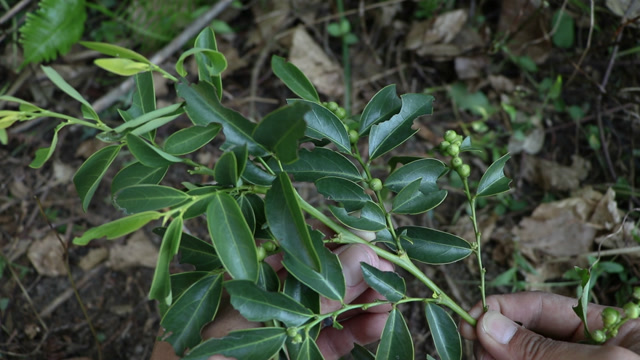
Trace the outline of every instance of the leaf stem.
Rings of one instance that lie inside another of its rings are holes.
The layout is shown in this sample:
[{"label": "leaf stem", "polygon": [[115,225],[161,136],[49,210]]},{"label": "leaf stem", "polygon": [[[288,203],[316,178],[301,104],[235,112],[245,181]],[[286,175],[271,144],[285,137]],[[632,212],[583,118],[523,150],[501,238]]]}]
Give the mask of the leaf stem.
[{"label": "leaf stem", "polygon": [[482,259],[481,244],[481,233],[479,229],[477,221],[476,208],[476,197],[471,194],[468,179],[466,177],[461,180],[463,180],[464,190],[469,204],[471,209],[471,214],[470,219],[471,219],[475,235],[475,244],[474,251],[476,255],[479,271],[480,269],[480,283],[481,299],[483,308],[485,312],[488,311],[486,300],[485,281],[485,276],[486,270],[483,265]]}]

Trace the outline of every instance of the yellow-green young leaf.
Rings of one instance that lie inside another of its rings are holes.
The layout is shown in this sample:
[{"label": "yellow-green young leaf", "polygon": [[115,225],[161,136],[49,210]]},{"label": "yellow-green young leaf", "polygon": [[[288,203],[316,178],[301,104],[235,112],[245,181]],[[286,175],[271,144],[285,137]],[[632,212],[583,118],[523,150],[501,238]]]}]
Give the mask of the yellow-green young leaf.
[{"label": "yellow-green young leaf", "polygon": [[172,220],[163,237],[151,286],[149,292],[149,299],[154,299],[159,301],[162,307],[172,305],[172,296],[170,279],[169,266],[173,258],[177,253],[181,240],[183,221],[183,217],[177,217]]},{"label": "yellow-green young leaf", "polygon": [[112,145],[104,148],[91,155],[81,166],[77,171],[73,179],[76,189],[82,201],[84,211],[86,211],[93,196],[100,182],[107,170],[114,160],[122,147],[122,145]]},{"label": "yellow-green young leaf", "polygon": [[139,62],[128,59],[120,58],[105,58],[103,59],[98,59],[93,62],[97,65],[105,70],[122,76],[130,76],[135,75],[139,73],[148,71],[151,69],[151,65]]},{"label": "yellow-green young leaf", "polygon": [[305,134],[306,124],[304,118],[304,114],[309,110],[309,106],[297,101],[295,104],[286,106],[272,112],[263,118],[254,131],[252,137],[266,148],[274,152],[277,158],[284,163],[291,163],[298,159],[298,140],[302,138]]},{"label": "yellow-green young leaf", "polygon": [[103,54],[119,58],[129,59],[148,64],[152,64],[149,60],[142,55],[132,50],[127,49],[116,45],[106,43],[96,42],[88,42],[84,41],[79,43],[88,48],[99,52]]},{"label": "yellow-green young leaf", "polygon": [[576,266],[575,270],[580,278],[580,284],[578,288],[579,292],[578,304],[574,307],[571,307],[576,314],[582,321],[584,330],[586,335],[590,338],[592,337],[588,324],[587,313],[592,284],[591,279],[592,281],[590,269],[583,269]]},{"label": "yellow-green young leaf", "polygon": [[[203,54],[195,54],[195,57],[198,68],[198,77],[199,81],[207,81],[215,86],[218,99],[222,99],[222,94],[223,90],[221,77],[218,75],[213,75],[211,68],[213,65],[211,61]],[[194,44],[194,48],[204,48],[217,51],[218,50],[214,32],[211,27],[204,28],[197,37]]]},{"label": "yellow-green young leaf", "polygon": [[0,144],[5,145],[9,144],[8,143],[8,135],[5,129],[0,129]]},{"label": "yellow-green young leaf", "polygon": [[39,168],[43,166],[46,162],[50,158],[54,151],[58,141],[58,132],[67,124],[61,123],[55,128],[53,138],[50,146],[45,148],[37,149],[34,160],[28,165],[32,168]]},{"label": "yellow-green young leaf", "polygon": [[163,216],[163,214],[155,211],[149,211],[128,216],[99,226],[92,228],[85,232],[82,236],[74,238],[73,243],[76,245],[86,245],[92,240],[107,237],[107,239],[114,239],[131,233],[139,229],[150,221],[158,219]]},{"label": "yellow-green young leaf", "polygon": [[129,120],[115,128],[114,131],[118,133],[124,132],[125,130],[137,127],[147,123],[155,119],[162,118],[160,117],[179,115],[183,113],[184,111],[182,107],[184,103],[177,103],[159,109],[155,109],[145,113],[135,118]]},{"label": "yellow-green young leaf", "polygon": [[410,333],[401,312],[396,308],[394,308],[389,315],[385,325],[377,351],[376,356],[376,360],[399,359],[414,359],[414,347]]},{"label": "yellow-green young leaf", "polygon": [[441,307],[431,302],[427,302],[425,306],[425,313],[430,331],[435,344],[436,349],[442,360],[460,360],[462,356],[462,347],[460,335],[454,321],[448,313]]},{"label": "yellow-green young leaf", "polygon": [[510,158],[510,154],[506,154],[491,164],[482,177],[478,185],[476,192],[476,196],[481,197],[490,196],[509,191],[509,186],[511,179],[507,178],[504,173],[504,167],[506,163]]},{"label": "yellow-green young leaf", "polygon": [[227,67],[227,63],[226,59],[223,54],[215,50],[210,49],[206,48],[192,48],[182,54],[176,63],[175,67],[178,74],[183,77],[187,76],[187,72],[184,68],[184,60],[189,56],[197,54],[201,54],[205,56],[208,60],[207,68],[208,72],[211,76],[216,76],[223,72]]},{"label": "yellow-green young leaf", "polygon": [[294,64],[287,62],[284,58],[274,55],[272,58],[271,63],[272,69],[274,73],[288,88],[303,99],[315,102],[319,102],[319,96],[314,86],[304,74]]},{"label": "yellow-green young leaf", "polygon": [[259,263],[257,255],[257,250],[253,235],[244,217],[240,208],[235,199],[226,193],[219,191],[213,195],[207,208],[206,216],[209,232],[216,251],[224,267],[234,279],[245,279],[254,282],[258,280],[259,267]]},{"label": "yellow-green young leaf", "polygon": [[261,360],[270,359],[276,355],[283,345],[287,337],[286,330],[281,327],[267,327],[235,331],[222,338],[214,338],[207,340],[190,350],[181,360],[207,360],[212,355],[218,354],[233,358],[245,360]]},{"label": "yellow-green young leaf", "polygon": [[82,104],[82,111],[85,117],[90,119],[97,120],[99,119],[98,115],[93,109],[88,101],[82,97],[82,95],[63,79],[53,68],[46,66],[41,66],[41,68],[47,77],[60,89],[68,95],[74,99]]}]

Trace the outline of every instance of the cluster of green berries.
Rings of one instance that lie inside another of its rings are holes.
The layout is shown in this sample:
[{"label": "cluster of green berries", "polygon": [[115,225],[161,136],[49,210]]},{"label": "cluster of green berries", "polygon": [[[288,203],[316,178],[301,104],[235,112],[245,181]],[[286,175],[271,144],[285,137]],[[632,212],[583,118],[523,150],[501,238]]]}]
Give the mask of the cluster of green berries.
[{"label": "cluster of green berries", "polygon": [[471,170],[470,166],[464,163],[462,159],[459,155],[460,153],[460,147],[462,143],[463,139],[463,135],[459,135],[453,130],[446,130],[444,137],[444,141],[440,145],[440,150],[443,155],[448,155],[452,157],[451,164],[451,168],[455,170],[463,179],[469,177]]},{"label": "cluster of green berries", "polygon": [[359,138],[359,134],[356,129],[357,123],[348,119],[346,110],[335,102],[331,101],[332,102],[322,102],[322,105],[336,115],[344,124],[345,128],[348,132],[350,143],[354,145],[358,142]]},{"label": "cluster of green berries", "polygon": [[601,329],[595,331],[591,334],[593,340],[597,343],[602,343],[609,339],[614,338],[617,334],[620,327],[629,320],[638,319],[640,316],[640,287],[635,287],[632,295],[634,300],[627,303],[623,306],[624,316],[617,310],[613,308],[606,308],[602,311],[601,315],[604,327]]},{"label": "cluster of green berries", "polygon": [[332,101],[330,102],[323,102],[322,105],[326,108],[332,112],[341,120],[345,120],[347,116],[347,113],[345,109],[337,104],[336,102]]},{"label": "cluster of green berries", "polygon": [[278,249],[278,247],[274,242],[270,241],[264,243],[260,246],[257,247],[257,253],[258,261],[262,261],[263,260],[268,256],[270,255]]}]

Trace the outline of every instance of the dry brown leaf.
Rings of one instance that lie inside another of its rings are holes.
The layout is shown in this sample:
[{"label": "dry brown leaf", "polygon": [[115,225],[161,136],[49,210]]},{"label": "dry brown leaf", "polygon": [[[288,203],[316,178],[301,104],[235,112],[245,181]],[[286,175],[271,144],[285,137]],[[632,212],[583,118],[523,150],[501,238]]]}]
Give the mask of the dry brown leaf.
[{"label": "dry brown leaf", "polygon": [[256,27],[251,27],[254,29],[249,34],[247,42],[249,46],[265,44],[267,39],[272,39],[276,34],[280,30],[290,17],[290,1],[286,0],[274,0],[266,2],[256,2],[251,8],[254,15]]},{"label": "dry brown leaf", "polygon": [[66,269],[64,259],[64,251],[61,243],[55,234],[50,234],[42,238],[34,241],[29,248],[27,252],[27,256],[38,273],[44,276],[52,276],[50,277],[65,275],[66,273]]},{"label": "dry brown leaf", "polygon": [[293,32],[289,56],[289,60],[303,72],[315,86],[320,93],[324,94],[333,99],[337,98],[343,94],[344,90],[342,83],[342,72],[339,66],[332,61],[310,35],[306,31],[303,26],[298,26]]},{"label": "dry brown leaf", "polygon": [[561,165],[555,162],[537,158],[531,156],[523,157],[522,167],[523,177],[528,181],[537,185],[546,190],[570,190],[578,188],[581,181],[585,179],[589,172],[591,165],[588,161],[578,156],[572,156],[573,163],[570,167]]},{"label": "dry brown leaf", "polygon": [[484,71],[489,64],[489,60],[486,56],[478,55],[480,56],[468,57],[460,56],[455,58],[454,63],[456,72],[459,79],[472,79],[482,77],[484,77]]},{"label": "dry brown leaf", "polygon": [[[595,239],[596,242],[603,245],[603,247],[614,249],[622,249],[632,247],[636,247],[639,245],[633,240],[634,231],[637,237],[639,233],[638,225],[631,221],[627,221],[622,224],[617,225],[610,234],[606,234]],[[630,252],[624,254],[640,257],[640,252]]]},{"label": "dry brown leaf", "polygon": [[75,155],[76,157],[80,157],[85,159],[104,147],[108,144],[95,138],[91,138],[81,143],[76,150]]},{"label": "dry brown leaf", "polygon": [[509,79],[502,75],[488,75],[488,79],[491,85],[497,92],[504,93],[510,93],[515,90],[515,86],[512,80]]},{"label": "dry brown leaf", "polygon": [[615,191],[610,187],[605,194],[600,200],[595,209],[590,219],[590,223],[598,225],[605,230],[611,230],[622,221],[622,216],[621,212],[618,208],[615,199]]},{"label": "dry brown leaf", "polygon": [[540,117],[536,116],[528,116],[521,111],[517,111],[515,123],[529,123],[533,125],[533,129],[529,130],[522,139],[522,135],[514,133],[510,136],[508,147],[508,152],[514,154],[524,152],[531,155],[535,155],[541,151],[544,145],[545,133]]},{"label": "dry brown leaf", "polygon": [[151,268],[155,267],[158,255],[158,250],[147,237],[143,231],[138,231],[129,237],[125,245],[114,245],[110,250],[110,254],[108,262],[108,266],[114,270],[123,270],[132,267],[141,266]]},{"label": "dry brown leaf", "polygon": [[57,159],[53,161],[53,178],[55,184],[66,184],[70,183],[76,171],[73,167]]},{"label": "dry brown leaf", "polygon": [[510,34],[508,46],[510,51],[513,55],[520,56],[524,55],[528,56],[535,62],[539,64],[544,62],[549,57],[552,47],[549,37],[545,35],[549,31],[548,11],[541,10],[542,0],[503,0],[501,3],[501,12],[498,27],[498,33]]},{"label": "dry brown leaf", "polygon": [[95,248],[90,250],[87,254],[80,259],[78,266],[85,271],[91,270],[92,269],[102,262],[108,258],[109,252],[106,248]]},{"label": "dry brown leaf", "polygon": [[[492,235],[495,228],[498,217],[497,215],[492,213],[491,215],[483,214],[478,215],[478,226],[481,233],[481,239],[483,245],[488,242]],[[469,217],[464,216],[453,226],[449,227],[448,230],[454,234],[457,235],[470,242],[475,242],[475,234],[472,223]]]},{"label": "dry brown leaf", "polygon": [[408,50],[415,50],[427,47],[433,44],[442,43],[447,44],[451,42],[462,29],[468,18],[468,12],[464,9],[460,9],[444,13],[436,17],[435,20],[428,20],[420,22],[414,22],[406,38],[405,45]]}]

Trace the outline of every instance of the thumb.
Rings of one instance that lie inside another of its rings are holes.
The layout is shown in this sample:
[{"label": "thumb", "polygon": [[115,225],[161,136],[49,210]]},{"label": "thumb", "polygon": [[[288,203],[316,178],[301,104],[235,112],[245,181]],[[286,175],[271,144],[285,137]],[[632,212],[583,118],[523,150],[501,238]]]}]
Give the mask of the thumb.
[{"label": "thumb", "polygon": [[[533,360],[552,359],[619,359],[628,358],[629,353],[624,349],[617,347],[579,344],[553,340],[540,335],[522,327],[496,311],[488,311],[479,321],[477,327],[478,339],[485,354],[476,354],[477,359],[482,360],[490,359],[501,360],[510,360],[529,359]],[[625,357],[618,357],[620,355]]]}]

